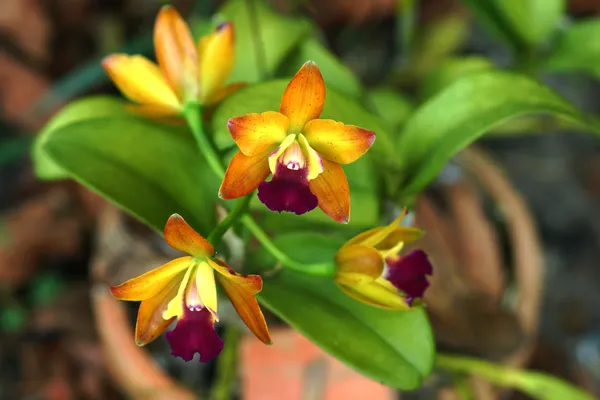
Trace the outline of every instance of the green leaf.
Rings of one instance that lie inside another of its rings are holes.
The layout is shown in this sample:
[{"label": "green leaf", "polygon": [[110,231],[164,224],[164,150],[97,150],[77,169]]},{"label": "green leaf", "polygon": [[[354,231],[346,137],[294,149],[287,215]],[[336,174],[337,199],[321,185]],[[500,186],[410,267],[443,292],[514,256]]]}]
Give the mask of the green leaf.
[{"label": "green leaf", "polygon": [[558,24],[565,10],[565,0],[495,0],[498,10],[503,13],[506,19],[521,38],[532,46],[535,46],[547,38],[550,33],[558,27]]},{"label": "green leaf", "polygon": [[139,118],[123,116],[108,116],[104,118],[80,120],[49,129],[40,149],[63,171],[76,180],[119,206],[158,231],[162,230],[170,214],[178,213],[185,217],[188,222],[202,233],[207,234],[215,224],[214,204],[219,183],[212,173],[207,173],[208,167],[198,152],[192,136],[180,127],[159,124]]},{"label": "green leaf", "polygon": [[354,73],[314,37],[310,37],[301,42],[297,48],[292,52],[286,61],[282,64],[278,74],[280,76],[294,76],[299,69],[306,61],[311,60],[316,62],[324,78],[328,85],[336,90],[340,93],[356,98],[360,97],[363,89],[359,80]]},{"label": "green leaf", "polygon": [[473,12],[484,27],[488,30],[490,34],[501,40],[508,45],[514,50],[521,51],[525,49],[527,45],[519,33],[515,29],[512,23],[508,19],[506,15],[499,9],[496,0],[462,0],[463,3]]},{"label": "green leaf", "polygon": [[[432,332],[426,314],[422,308],[409,311],[396,311],[384,310],[359,303],[342,293],[331,280],[303,275],[285,269],[273,277],[265,279],[263,291],[258,295],[259,301],[313,342],[332,355],[364,375],[390,386],[405,390],[411,390],[419,387],[423,379],[431,372],[435,351]],[[331,261],[343,240],[327,236],[307,232],[275,237],[276,245],[293,258],[306,263]],[[263,257],[263,265],[271,268],[274,263]]]},{"label": "green leaf", "polygon": [[404,182],[401,193],[408,196],[418,193],[435,177],[452,156],[497,125],[513,118],[528,114],[545,113],[575,121],[590,129],[597,129],[578,109],[549,88],[520,74],[498,71],[487,71],[466,76],[448,87],[416,110],[406,123],[404,130],[397,140],[397,157],[402,163]]},{"label": "green leaf", "polygon": [[492,69],[494,66],[489,59],[477,56],[472,56],[468,57],[447,59],[426,77],[421,88],[421,99],[427,99],[434,95],[460,78],[473,73]]},{"label": "green leaf", "polygon": [[560,39],[553,53],[546,62],[545,66],[548,70],[561,72],[578,71],[590,74],[600,78],[600,41],[591,39],[600,37],[600,19],[597,18],[577,23],[571,26],[563,35]]},{"label": "green leaf", "polygon": [[223,18],[234,24],[236,38],[235,45],[235,65],[232,73],[229,78],[230,83],[243,81],[251,83],[259,81],[274,73],[278,66],[299,41],[302,37],[307,35],[312,30],[309,22],[303,19],[285,17],[276,13],[262,0],[230,0],[219,11]]},{"label": "green leaf", "polygon": [[124,108],[125,103],[123,100],[107,96],[94,96],[75,101],[67,105],[56,115],[49,121],[38,135],[32,149],[32,157],[36,176],[41,179],[50,180],[65,179],[69,177],[68,173],[60,168],[44,151],[44,145],[53,132],[62,127],[79,121],[88,120],[101,120],[110,116],[124,116],[128,115]]},{"label": "green leaf", "polygon": [[476,375],[498,386],[519,390],[535,399],[546,400],[593,400],[595,397],[564,381],[553,376],[542,373],[522,370],[500,365],[469,357],[439,354],[436,361],[436,366],[443,369],[456,373],[464,373]]},{"label": "green leaf", "polygon": [[391,132],[395,132],[406,120],[412,112],[414,107],[410,100],[395,90],[384,88],[369,90],[365,96],[365,106],[382,120],[387,126]]}]

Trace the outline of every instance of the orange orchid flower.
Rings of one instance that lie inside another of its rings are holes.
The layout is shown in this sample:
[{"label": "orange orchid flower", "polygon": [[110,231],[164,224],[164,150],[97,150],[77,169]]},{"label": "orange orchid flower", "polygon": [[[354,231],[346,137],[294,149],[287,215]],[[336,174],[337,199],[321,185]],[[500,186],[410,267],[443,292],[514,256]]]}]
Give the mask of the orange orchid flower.
[{"label": "orange orchid flower", "polygon": [[111,294],[120,300],[133,301],[141,301],[135,332],[136,343],[141,346],[151,342],[164,332],[173,321],[177,320],[175,328],[166,333],[173,355],[188,361],[192,360],[195,353],[200,353],[200,361],[205,362],[218,356],[224,344],[214,329],[214,322],[218,321],[217,306],[217,294],[215,280],[219,282],[242,319],[259,340],[266,344],[272,344],[264,317],[254,296],[262,290],[262,278],[257,275],[243,275],[237,273],[223,261],[214,258],[214,248],[208,241],[187,224],[181,216],[174,214],[168,220],[164,230],[164,238],[171,247],[189,254],[188,256],[181,257],[117,286],[110,287]]},{"label": "orange orchid flower", "polygon": [[334,279],[342,291],[357,300],[367,304],[386,309],[408,309],[416,299],[420,299],[429,285],[426,275],[431,275],[434,271],[426,253],[421,250],[415,250],[403,256],[397,255],[406,243],[413,242],[422,236],[423,232],[416,228],[399,226],[406,212],[403,212],[397,219],[387,226],[375,228],[362,233],[345,243],[335,256],[336,272]]},{"label": "orange orchid flower", "polygon": [[121,92],[130,100],[138,104],[132,107],[134,111],[144,115],[155,117],[166,117],[180,114],[186,102],[197,102],[203,105],[213,105],[242,85],[238,84],[224,85],[234,66],[234,30],[231,23],[222,23],[209,35],[201,37],[196,46],[187,24],[173,7],[167,5],[162,7],[157,17],[154,29],[154,43],[158,65],[140,55],[114,54],[107,56],[102,62],[102,66]]},{"label": "orange orchid flower", "polygon": [[[299,215],[318,207],[337,222],[348,223],[350,214],[350,200],[348,182],[340,164],[352,163],[368,151],[376,138],[373,132],[354,126],[331,120],[318,119],[323,109],[326,91],[324,80],[316,64],[310,61],[305,63],[289,83],[282,97],[279,112],[269,111],[260,114],[254,113],[232,118],[228,122],[228,128],[239,149],[229,164],[218,195],[224,199],[232,199],[244,196],[258,188],[258,197],[270,210],[293,212]],[[265,179],[272,174],[272,179],[266,183]]]}]

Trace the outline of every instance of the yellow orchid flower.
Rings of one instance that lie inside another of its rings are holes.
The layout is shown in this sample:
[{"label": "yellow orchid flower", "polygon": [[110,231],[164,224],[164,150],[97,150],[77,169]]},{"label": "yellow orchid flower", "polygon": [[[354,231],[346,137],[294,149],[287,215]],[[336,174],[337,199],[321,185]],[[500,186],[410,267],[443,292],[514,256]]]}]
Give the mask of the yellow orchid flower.
[{"label": "yellow orchid flower", "polygon": [[187,24],[173,7],[167,5],[162,7],[157,17],[154,29],[154,43],[158,65],[140,55],[114,54],[107,56],[102,62],[102,66],[118,88],[127,98],[137,104],[131,108],[138,113],[153,117],[163,117],[181,114],[185,103],[193,101],[205,105],[215,104],[243,84],[224,85],[232,70],[234,63],[234,30],[231,23],[222,23],[210,34],[201,38],[196,45]]},{"label": "yellow orchid flower", "polygon": [[173,355],[188,361],[192,360],[195,353],[200,353],[200,361],[205,362],[218,356],[224,344],[214,329],[214,322],[218,321],[217,306],[217,294],[215,280],[219,282],[242,319],[259,340],[266,344],[271,342],[266,322],[254,295],[262,290],[262,280],[260,276],[239,274],[223,261],[214,258],[214,248],[208,241],[189,226],[180,215],[174,214],[168,220],[164,230],[164,238],[171,247],[189,254],[188,256],[181,257],[117,286],[110,287],[111,293],[120,300],[141,301],[136,324],[135,337],[136,343],[141,346],[151,342],[164,332],[173,321],[177,320],[175,328],[166,333]]},{"label": "yellow orchid flower", "polygon": [[336,271],[335,280],[339,287],[348,295],[364,303],[382,308],[393,309],[408,309],[416,298],[421,298],[429,284],[425,275],[432,275],[432,266],[425,252],[421,250],[415,250],[404,256],[397,256],[405,243],[413,242],[422,236],[423,232],[418,229],[399,225],[405,215],[404,211],[399,217],[388,226],[375,228],[362,233],[345,243],[335,256]]},{"label": "yellow orchid flower", "polygon": [[[330,120],[318,119],[323,109],[326,91],[324,80],[316,64],[311,61],[305,63],[289,83],[282,97],[279,112],[269,111],[260,114],[254,113],[232,118],[228,122],[228,128],[239,149],[229,164],[218,195],[224,199],[232,199],[244,196],[258,188],[258,198],[271,210],[293,212],[300,215],[319,206],[328,216],[341,223],[348,223],[350,214],[350,199],[348,182],[341,165],[354,162],[368,151],[375,139],[375,133],[362,128]],[[274,175],[270,181],[265,181],[270,174]]]}]

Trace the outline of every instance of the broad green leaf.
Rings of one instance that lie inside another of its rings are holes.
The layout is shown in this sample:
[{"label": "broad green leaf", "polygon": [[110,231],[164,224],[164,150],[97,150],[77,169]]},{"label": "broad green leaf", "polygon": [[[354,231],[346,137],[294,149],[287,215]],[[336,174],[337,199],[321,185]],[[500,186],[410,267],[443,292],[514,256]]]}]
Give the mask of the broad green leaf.
[{"label": "broad green leaf", "polygon": [[426,99],[437,93],[460,78],[473,73],[491,69],[495,66],[487,58],[476,56],[469,57],[447,59],[428,75],[425,79],[421,88],[421,98]]},{"label": "broad green leaf", "polygon": [[550,33],[558,27],[558,24],[565,10],[565,0],[495,0],[498,10],[503,13],[505,17],[524,41],[534,46],[546,39]]},{"label": "broad green leaf", "polygon": [[508,45],[514,50],[521,51],[527,48],[527,44],[519,33],[515,29],[513,25],[506,16],[498,7],[496,0],[462,0],[463,3],[476,15],[477,19],[488,31],[492,35],[496,37]]},{"label": "broad green leaf", "polygon": [[357,98],[361,95],[362,91],[361,83],[353,72],[315,38],[311,36],[301,42],[284,63],[282,63],[278,76],[294,76],[299,69],[306,61],[311,60],[316,62],[327,84],[342,94]]},{"label": "broad green leaf", "polygon": [[[432,333],[427,317],[423,309],[408,311],[396,311],[384,310],[359,303],[342,293],[330,279],[312,277],[284,269],[273,277],[265,279],[263,290],[258,296],[260,302],[301,333],[332,355],[364,375],[390,386],[405,390],[411,390],[419,387],[423,379],[431,372],[435,351]],[[276,244],[295,260],[308,263],[331,261],[343,240],[310,232],[291,234],[275,238]],[[268,257],[261,256],[261,265],[272,267],[275,262],[269,262]]]},{"label": "broad green leaf", "polygon": [[105,96],[94,96],[75,101],[67,105],[56,115],[49,121],[38,135],[32,149],[32,157],[36,176],[41,179],[50,180],[65,179],[69,177],[68,173],[60,168],[44,151],[44,144],[54,131],[62,127],[79,121],[88,120],[100,120],[112,116],[124,116],[128,115],[124,108],[125,101],[113,97]]},{"label": "broad green leaf", "polygon": [[384,88],[369,90],[365,95],[365,106],[376,115],[380,117],[382,121],[386,124],[390,131],[393,132],[402,125],[412,112],[414,107],[408,98],[405,97],[396,90]]},{"label": "broad green leaf", "polygon": [[285,17],[276,13],[262,0],[249,1],[243,0],[230,0],[219,11],[222,17],[234,24],[236,38],[235,47],[235,65],[232,73],[229,78],[230,83],[243,81],[251,83],[259,81],[273,74],[279,65],[302,37],[310,33],[311,29],[310,23],[304,19]]},{"label": "broad green leaf", "polygon": [[500,123],[523,115],[544,113],[575,121],[590,129],[597,129],[578,109],[549,88],[527,77],[513,73],[498,71],[487,71],[466,76],[448,87],[425,103],[412,114],[397,142],[398,159],[402,162],[404,183],[402,189],[403,195],[413,195],[423,189],[439,172],[452,156]]},{"label": "broad green leaf", "polygon": [[600,78],[600,41],[594,39],[600,37],[600,18],[576,23],[567,30],[560,39],[554,51],[545,64],[546,68],[553,71],[578,71],[587,73]]},{"label": "broad green leaf", "polygon": [[454,373],[463,373],[476,375],[498,386],[515,389],[524,393],[535,399],[544,400],[593,400],[596,398],[588,393],[583,391],[567,382],[550,375],[544,373],[522,370],[469,357],[461,356],[446,355],[439,354],[436,361],[436,366],[442,369],[450,371]]},{"label": "broad green leaf", "polygon": [[180,127],[159,124],[139,118],[122,116],[107,116],[103,118],[79,120],[56,127],[48,131],[46,138],[40,145],[40,150],[72,178],[111,201],[158,231],[162,231],[165,223],[172,213],[179,213],[201,233],[207,234],[215,223],[214,206],[219,183],[199,154],[192,136]]}]

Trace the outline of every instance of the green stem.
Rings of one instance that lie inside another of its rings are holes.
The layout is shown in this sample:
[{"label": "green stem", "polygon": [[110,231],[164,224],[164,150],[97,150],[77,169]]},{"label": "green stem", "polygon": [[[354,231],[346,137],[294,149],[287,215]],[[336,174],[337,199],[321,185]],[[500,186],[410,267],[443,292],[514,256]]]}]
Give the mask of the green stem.
[{"label": "green stem", "polygon": [[193,135],[197,142],[200,152],[201,152],[211,168],[221,179],[225,176],[225,171],[217,154],[214,150],[203,129],[201,120],[202,116],[201,107],[198,103],[187,103],[184,109],[183,114],[191,129]]},{"label": "green stem", "polygon": [[254,192],[237,200],[236,204],[232,210],[228,214],[213,230],[208,236],[207,240],[215,246],[220,242],[223,236],[227,231],[238,219],[242,214],[246,213],[250,202],[254,194]]},{"label": "green stem", "polygon": [[[238,202],[229,215],[209,234],[208,240],[214,244],[215,240],[219,241],[228,228],[239,218],[246,227],[257,239],[266,250],[281,264],[291,269],[310,275],[331,277],[334,273],[334,266],[332,262],[308,264],[298,262],[290,258],[276,246],[270,238],[246,211],[253,194],[252,193],[237,201]],[[225,174],[220,158],[205,134],[202,126],[200,105],[196,103],[190,103],[185,106],[183,114],[188,123],[197,142],[199,150],[207,161],[214,173],[222,179]]]},{"label": "green stem", "polygon": [[233,326],[228,326],[225,330],[223,337],[224,347],[222,352],[218,359],[216,370],[216,379],[211,389],[211,394],[210,398],[216,400],[227,400],[231,398],[231,393],[236,380],[237,370],[238,350],[241,333],[237,327]]}]

